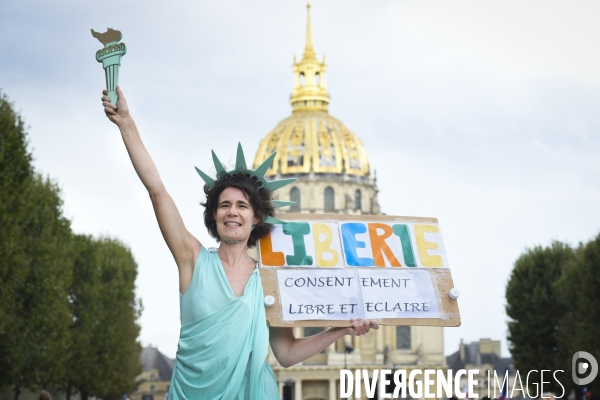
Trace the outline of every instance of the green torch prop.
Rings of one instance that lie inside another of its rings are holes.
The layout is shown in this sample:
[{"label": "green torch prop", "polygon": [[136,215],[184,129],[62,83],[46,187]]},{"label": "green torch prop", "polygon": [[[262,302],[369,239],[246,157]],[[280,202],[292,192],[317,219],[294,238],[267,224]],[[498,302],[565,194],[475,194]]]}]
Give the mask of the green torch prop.
[{"label": "green torch prop", "polygon": [[124,43],[117,43],[122,39],[123,35],[120,31],[109,28],[106,33],[99,33],[91,29],[92,35],[98,39],[105,47],[96,52],[96,60],[102,63],[105,71],[106,85],[108,95],[112,104],[117,104],[118,98],[116,88],[119,83],[119,68],[121,64],[121,57],[126,54],[127,49]]}]

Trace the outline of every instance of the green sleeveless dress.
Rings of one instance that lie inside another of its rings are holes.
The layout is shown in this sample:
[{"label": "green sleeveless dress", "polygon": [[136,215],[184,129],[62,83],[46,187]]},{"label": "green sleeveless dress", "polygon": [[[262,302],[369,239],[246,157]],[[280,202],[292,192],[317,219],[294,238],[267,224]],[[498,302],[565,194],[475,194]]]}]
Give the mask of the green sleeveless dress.
[{"label": "green sleeveless dress", "polygon": [[240,298],[236,297],[228,281],[218,254],[202,247],[196,263],[190,285],[185,294],[180,296],[180,305],[182,326],[174,368],[169,391],[169,400],[199,399],[279,400],[278,388],[271,368],[266,361],[268,351],[269,333],[266,321],[263,299],[263,291],[258,268],[253,272]]}]

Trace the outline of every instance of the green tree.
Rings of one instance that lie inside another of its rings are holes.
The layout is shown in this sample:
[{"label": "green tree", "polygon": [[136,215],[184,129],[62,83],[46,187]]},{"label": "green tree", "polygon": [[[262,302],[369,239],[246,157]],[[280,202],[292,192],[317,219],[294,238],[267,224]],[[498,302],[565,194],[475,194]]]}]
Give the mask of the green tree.
[{"label": "green tree", "polygon": [[[516,368],[522,371],[539,370],[545,369],[550,370],[565,369],[564,361],[566,357],[564,346],[560,342],[559,329],[560,323],[566,312],[566,308],[556,291],[555,285],[560,277],[565,266],[574,261],[575,251],[567,245],[559,242],[555,242],[548,248],[536,247],[527,251],[517,259],[506,288],[506,312],[509,318],[508,325],[510,349]],[[560,393],[563,389],[552,379],[550,384],[544,388]]]},{"label": "green tree", "polygon": [[[569,358],[565,362],[564,369],[570,378],[572,372],[570,356],[579,351],[585,351],[600,359],[600,336],[598,332],[600,325],[600,234],[595,239],[584,245],[580,245],[573,261],[567,264],[561,277],[556,284],[557,291],[567,310],[560,323],[559,338]],[[600,393],[600,380],[597,378],[586,387],[593,393]]]},{"label": "green tree", "polygon": [[62,214],[62,202],[59,189],[53,182],[33,172],[23,121],[3,94],[0,99],[0,274],[2,280],[0,286],[0,371],[0,386],[13,385],[16,400],[22,388],[35,388],[46,386],[64,379],[65,350],[69,342],[70,309],[67,294],[71,281],[72,264],[70,246],[71,234],[70,223]]},{"label": "green tree", "polygon": [[141,313],[141,304],[135,299],[135,280],[137,276],[137,265],[129,249],[117,240],[105,238],[100,240],[100,259],[103,266],[102,285],[102,301],[105,309],[103,328],[104,337],[110,340],[105,343],[110,364],[110,368],[105,369],[106,377],[106,383],[98,393],[99,398],[113,398],[121,396],[124,392],[131,392],[137,387],[136,378],[142,371],[140,361],[141,345],[137,340],[140,330],[137,320]]},{"label": "green tree", "polygon": [[73,284],[69,291],[72,309],[73,322],[71,326],[72,340],[69,350],[67,388],[67,399],[74,389],[80,388],[84,391],[93,393],[100,385],[98,371],[102,366],[97,365],[96,356],[97,352],[94,346],[94,336],[100,322],[98,316],[101,312],[100,283],[101,268],[96,259],[97,245],[91,236],[77,235],[74,238],[74,245],[75,257],[73,275]]},{"label": "green tree", "polygon": [[[32,158],[27,148],[27,137],[22,118],[14,111],[13,107],[4,94],[0,92],[0,276],[3,282],[16,281],[24,279],[13,267],[23,256],[23,251],[17,251],[25,246],[18,235],[22,230],[23,221],[18,217],[23,214],[22,205],[22,193],[29,184],[33,175]],[[8,315],[8,310],[14,309],[15,299],[10,285],[3,283],[0,287],[0,334],[4,333],[12,315]],[[4,362],[1,357],[0,362]]]},{"label": "green tree", "polygon": [[137,266],[129,250],[121,243],[113,239],[104,238],[96,240],[88,236],[77,236],[76,241],[77,253],[74,270],[74,279],[71,291],[74,322],[72,326],[73,343],[70,356],[69,387],[68,394],[74,387],[80,391],[82,400],[92,395],[104,398],[116,398],[127,392],[134,390],[137,385],[135,380],[141,371],[139,360],[141,347],[137,340],[140,328],[137,323],[142,307],[135,299],[135,280],[137,273]]},{"label": "green tree", "polygon": [[137,340],[140,329],[137,323],[142,308],[135,297],[136,264],[128,248],[114,239],[94,239],[88,236],[72,234],[69,221],[63,216],[59,187],[49,179],[34,172],[23,121],[4,95],[0,93],[0,369],[0,387],[11,387],[17,400],[22,389],[37,390],[41,387],[56,386],[80,391],[83,399],[95,395],[105,398],[115,398],[136,388],[135,378],[141,371],[139,360],[141,347]]}]

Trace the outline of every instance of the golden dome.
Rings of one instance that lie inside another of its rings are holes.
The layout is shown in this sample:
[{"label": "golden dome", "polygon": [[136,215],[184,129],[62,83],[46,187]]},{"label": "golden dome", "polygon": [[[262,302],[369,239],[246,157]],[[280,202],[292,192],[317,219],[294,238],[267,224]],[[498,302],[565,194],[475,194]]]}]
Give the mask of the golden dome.
[{"label": "golden dome", "polygon": [[274,150],[278,153],[266,175],[309,173],[328,173],[357,175],[366,177],[370,175],[370,167],[367,154],[360,139],[349,130],[338,120],[325,112],[303,111],[305,112],[295,112],[289,117],[280,122],[261,142],[254,160],[255,168],[263,162]]},{"label": "golden dome", "polygon": [[309,3],[308,12],[306,45],[302,60],[297,63],[294,57],[293,71],[294,77],[293,89],[290,100],[293,110],[292,115],[279,123],[261,142],[254,160],[254,169],[271,155],[274,150],[278,152],[266,175],[322,173],[345,174],[370,177],[371,171],[368,157],[361,140],[338,120],[328,114],[329,97],[326,87],[326,74],[325,57],[322,62],[317,61],[312,42]]}]

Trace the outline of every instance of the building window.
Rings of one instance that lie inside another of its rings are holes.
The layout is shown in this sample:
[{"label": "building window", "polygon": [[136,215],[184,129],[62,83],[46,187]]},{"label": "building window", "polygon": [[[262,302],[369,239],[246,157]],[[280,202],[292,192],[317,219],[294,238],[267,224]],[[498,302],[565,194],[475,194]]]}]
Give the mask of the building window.
[{"label": "building window", "polygon": [[285,400],[292,400],[293,398],[294,382],[285,382],[283,388],[283,395],[282,399]]},{"label": "building window", "polygon": [[315,86],[319,86],[320,84],[320,74],[317,72],[315,75]]},{"label": "building window", "polygon": [[301,195],[299,190],[296,186],[290,190],[290,200],[296,203],[295,204],[291,205],[289,210],[292,211],[300,211],[301,205]]},{"label": "building window", "polygon": [[300,74],[300,84],[303,88],[305,85],[305,76],[303,72],[301,73]]},{"label": "building window", "polygon": [[156,391],[156,386],[152,385],[150,387],[150,391],[151,393],[155,393]]},{"label": "building window", "polygon": [[333,188],[329,187],[326,187],[324,193],[324,210],[327,211],[333,211],[335,210],[334,203],[334,192]]},{"label": "building window", "polygon": [[355,210],[361,210],[362,208],[361,194],[360,190],[357,189],[355,193]]},{"label": "building window", "polygon": [[411,349],[411,333],[410,326],[396,326],[396,349]]}]

